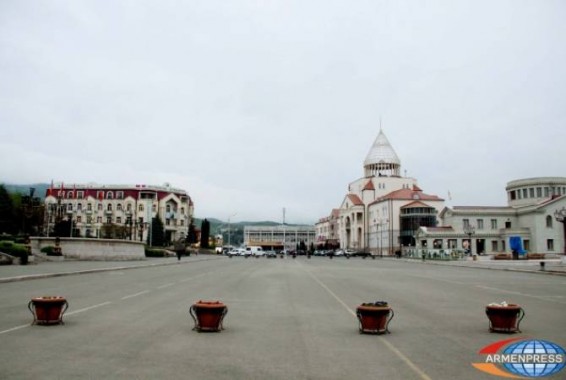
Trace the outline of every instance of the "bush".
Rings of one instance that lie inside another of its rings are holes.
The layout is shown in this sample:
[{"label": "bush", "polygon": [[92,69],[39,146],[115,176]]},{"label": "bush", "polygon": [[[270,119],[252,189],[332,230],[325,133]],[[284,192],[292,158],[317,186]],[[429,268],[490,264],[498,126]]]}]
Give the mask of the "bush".
[{"label": "bush", "polygon": [[148,257],[156,257],[161,258],[166,256],[165,251],[160,249],[155,249],[145,247],[145,256]]},{"label": "bush", "polygon": [[41,249],[41,252],[45,253],[48,256],[62,256],[62,253],[60,252],[55,252],[55,247],[53,246],[46,246]]},{"label": "bush", "polygon": [[23,244],[16,244],[11,241],[0,241],[0,251],[15,257],[21,258],[25,255],[27,255],[27,250],[25,245]]}]

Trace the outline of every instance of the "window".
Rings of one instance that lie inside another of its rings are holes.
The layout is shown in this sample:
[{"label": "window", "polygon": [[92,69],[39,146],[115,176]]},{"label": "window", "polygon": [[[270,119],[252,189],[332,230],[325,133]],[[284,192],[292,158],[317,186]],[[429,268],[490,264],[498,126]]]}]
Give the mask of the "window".
[{"label": "window", "polygon": [[156,212],[156,206],[154,203],[152,206],[152,212]]},{"label": "window", "polygon": [[127,204],[126,209],[127,211],[131,211],[132,207],[132,204]]},{"label": "window", "polygon": [[108,204],[107,207],[107,211],[112,211],[112,204]]},{"label": "window", "polygon": [[491,219],[491,228],[492,230],[496,230],[498,228],[497,225],[497,219]]},{"label": "window", "polygon": [[169,226],[170,224],[170,219],[166,219],[166,225]]},{"label": "window", "polygon": [[114,196],[113,192],[109,191],[108,191],[106,195],[106,199],[113,199],[114,197]]},{"label": "window", "polygon": [[93,204],[89,203],[87,205],[87,211],[92,211],[92,205]]},{"label": "window", "polygon": [[534,192],[534,188],[530,188],[529,191],[529,197],[531,198],[535,198]]},{"label": "window", "polygon": [[497,240],[493,240],[491,243],[491,248],[492,252],[498,252],[498,242]]},{"label": "window", "polygon": [[77,194],[77,198],[80,199],[84,199],[84,191],[78,191]]},{"label": "window", "polygon": [[121,224],[122,223],[121,218],[122,217],[117,217],[116,219],[116,223],[119,224]]},{"label": "window", "polygon": [[72,212],[73,208],[73,204],[72,203],[68,203],[66,209],[67,211]]},{"label": "window", "polygon": [[509,193],[510,197],[511,200],[515,200],[516,199],[516,195],[515,191],[512,191]]},{"label": "window", "polygon": [[185,213],[185,209],[183,206],[181,209],[181,214],[184,214]]},{"label": "window", "polygon": [[548,228],[552,228],[553,226],[553,221],[551,216],[549,214],[546,218],[546,227]]},{"label": "window", "polygon": [[180,226],[184,226],[184,221],[182,218],[180,221]]},{"label": "window", "polygon": [[528,198],[528,189],[524,188],[526,189],[523,189],[523,198],[526,199]]},{"label": "window", "polygon": [[116,199],[124,199],[124,192],[122,191],[117,191],[116,194]]},{"label": "window", "polygon": [[118,211],[122,211],[122,204],[120,203],[117,204],[117,209]]},{"label": "window", "polygon": [[97,217],[97,223],[102,223],[102,217],[98,216],[100,217]]},{"label": "window", "polygon": [[547,197],[549,196],[549,189],[550,188],[546,187],[544,189],[544,196]]},{"label": "window", "polygon": [[511,222],[512,221],[507,220],[505,223],[505,227],[506,229],[510,229],[512,225]]},{"label": "window", "polygon": [[479,230],[483,230],[484,226],[483,219],[477,219],[476,221],[477,225],[477,229]]},{"label": "window", "polygon": [[106,222],[108,224],[112,224],[112,217],[107,217]]},{"label": "window", "polygon": [[166,205],[166,211],[167,213],[171,212],[171,207],[168,203],[168,205]]},{"label": "window", "polygon": [[537,198],[541,198],[542,196],[542,188],[538,187],[536,189]]},{"label": "window", "polygon": [[547,250],[550,251],[554,251],[554,243],[553,239],[547,239]]},{"label": "window", "polygon": [[82,211],[82,203],[78,203],[77,206],[77,211]]},{"label": "window", "polygon": [[143,204],[140,204],[138,208],[139,211],[142,212],[144,211],[144,207]]},{"label": "window", "polygon": [[81,223],[82,221],[82,217],[81,216],[77,216],[76,221],[76,223]]},{"label": "window", "polygon": [[463,219],[463,228],[465,229],[470,227],[470,224],[469,219]]},{"label": "window", "polygon": [[98,205],[98,210],[101,211],[103,210],[103,206],[100,202]]}]

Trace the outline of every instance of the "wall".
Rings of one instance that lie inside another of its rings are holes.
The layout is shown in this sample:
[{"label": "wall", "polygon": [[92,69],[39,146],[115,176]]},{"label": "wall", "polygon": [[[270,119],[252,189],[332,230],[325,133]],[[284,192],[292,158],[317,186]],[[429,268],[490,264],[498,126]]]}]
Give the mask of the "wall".
[{"label": "wall", "polygon": [[[125,240],[101,239],[65,238],[60,238],[60,244],[62,251],[64,257],[81,260],[106,260],[110,261],[145,260],[144,244],[140,242]],[[55,246],[55,238],[51,237],[31,237],[32,253],[39,253],[43,247],[50,246]]]}]

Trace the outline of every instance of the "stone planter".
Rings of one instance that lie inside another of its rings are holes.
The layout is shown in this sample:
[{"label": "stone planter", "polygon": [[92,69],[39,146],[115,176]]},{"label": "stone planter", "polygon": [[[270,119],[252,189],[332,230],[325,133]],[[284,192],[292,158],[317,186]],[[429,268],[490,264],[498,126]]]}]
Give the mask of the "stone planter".
[{"label": "stone planter", "polygon": [[34,316],[34,320],[32,324],[48,325],[57,324],[64,324],[62,317],[68,307],[68,302],[64,297],[56,296],[46,296],[42,297],[33,298],[28,304],[28,308]]},{"label": "stone planter", "polygon": [[189,308],[189,312],[194,321],[194,326],[193,330],[197,330],[199,332],[207,331],[216,332],[223,330],[223,320],[228,311],[226,305],[219,301],[204,301],[200,300]]},{"label": "stone planter", "polygon": [[377,303],[373,304],[363,304],[357,307],[356,314],[359,321],[359,333],[377,334],[390,333],[388,326],[394,315],[393,309],[386,304],[388,303]]},{"label": "stone planter", "polygon": [[489,320],[490,324],[489,328],[491,333],[492,332],[511,333],[520,332],[519,326],[525,314],[523,309],[519,305],[511,304],[506,305],[490,305],[486,306],[486,314]]}]

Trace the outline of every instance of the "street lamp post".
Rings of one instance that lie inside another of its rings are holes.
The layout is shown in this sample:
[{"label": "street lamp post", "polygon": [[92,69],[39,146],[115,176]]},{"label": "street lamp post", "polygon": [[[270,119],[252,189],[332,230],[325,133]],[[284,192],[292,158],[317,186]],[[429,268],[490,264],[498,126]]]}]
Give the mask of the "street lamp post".
[{"label": "street lamp post", "polygon": [[558,210],[556,210],[554,214],[557,221],[563,224],[563,235],[564,245],[563,252],[566,256],[566,207],[562,207],[562,209]]},{"label": "street lamp post", "polygon": [[468,247],[470,255],[471,257],[472,255],[472,235],[476,234],[475,233],[475,228],[473,225],[469,225],[469,224],[464,226],[464,232],[468,237],[468,241],[469,247]]}]

